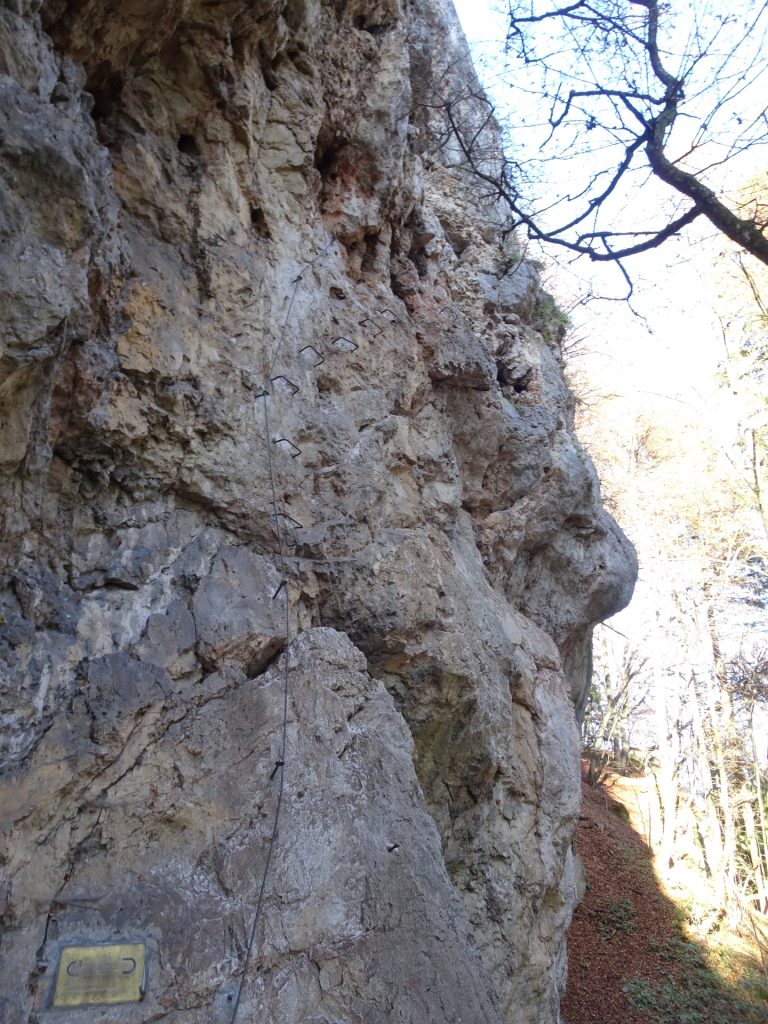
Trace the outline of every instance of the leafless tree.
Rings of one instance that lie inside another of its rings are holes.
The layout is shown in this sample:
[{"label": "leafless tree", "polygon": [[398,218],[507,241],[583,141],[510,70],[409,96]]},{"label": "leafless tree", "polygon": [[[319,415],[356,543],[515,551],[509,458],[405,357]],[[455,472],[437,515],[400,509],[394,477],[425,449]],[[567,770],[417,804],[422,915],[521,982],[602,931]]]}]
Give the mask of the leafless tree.
[{"label": "leafless tree", "polygon": [[[744,0],[737,13],[709,0],[572,0],[510,0],[505,81],[514,95],[497,114],[507,124],[508,150],[488,160],[487,130],[495,111],[478,89],[441,97],[444,120],[464,163],[507,208],[511,227],[520,228],[533,240],[562,247],[592,260],[616,262],[657,247],[697,219],[704,218],[743,249],[768,265],[768,207],[757,199],[731,198],[723,169],[746,151],[768,144],[765,96],[768,92],[768,1]],[[655,181],[668,187],[652,193],[653,210],[636,189]]]}]

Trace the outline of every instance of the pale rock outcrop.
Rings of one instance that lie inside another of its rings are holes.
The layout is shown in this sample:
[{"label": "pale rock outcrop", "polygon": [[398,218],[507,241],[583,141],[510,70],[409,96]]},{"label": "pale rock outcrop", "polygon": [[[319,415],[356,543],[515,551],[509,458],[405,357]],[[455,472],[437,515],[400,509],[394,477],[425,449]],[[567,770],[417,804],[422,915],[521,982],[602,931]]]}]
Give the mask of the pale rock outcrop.
[{"label": "pale rock outcrop", "polygon": [[[595,472],[573,435],[571,400],[563,380],[557,309],[499,228],[499,215],[435,136],[441,89],[474,78],[455,16],[440,0],[260,3],[200,0],[0,1],[0,312],[5,332],[0,367],[0,571],[0,956],[0,1008],[6,1021],[230,1021],[241,981],[240,1020],[555,1023],[576,884],[569,843],[578,811],[578,736],[574,706],[584,697],[591,626],[629,599],[636,565],[630,546],[601,507]],[[62,945],[122,938],[148,943],[147,997],[115,1009],[49,1010],[53,977]],[[281,811],[253,950],[247,953],[279,792]],[[286,680],[286,767],[280,765]]]}]

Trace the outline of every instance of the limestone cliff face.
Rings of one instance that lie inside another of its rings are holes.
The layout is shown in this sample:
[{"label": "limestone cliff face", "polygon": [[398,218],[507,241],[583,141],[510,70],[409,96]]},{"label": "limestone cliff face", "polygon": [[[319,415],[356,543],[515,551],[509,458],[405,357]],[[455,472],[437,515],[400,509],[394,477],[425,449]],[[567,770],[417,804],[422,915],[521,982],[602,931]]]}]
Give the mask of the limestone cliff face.
[{"label": "limestone cliff face", "polygon": [[[440,0],[77,0],[0,0],[0,307],[4,346],[0,360],[0,765],[1,1018],[11,1024],[47,1019],[58,954],[68,943],[146,941],[148,986],[142,1003],[56,1012],[61,1021],[229,1022],[238,1021],[555,1024],[565,965],[564,937],[575,897],[570,842],[578,807],[578,740],[574,709],[584,689],[590,626],[628,600],[635,566],[631,548],[601,507],[595,473],[574,437],[551,301],[499,230],[496,212],[435,139],[435,83],[474,84],[455,16]],[[282,804],[252,949],[247,951],[280,792]]]}]

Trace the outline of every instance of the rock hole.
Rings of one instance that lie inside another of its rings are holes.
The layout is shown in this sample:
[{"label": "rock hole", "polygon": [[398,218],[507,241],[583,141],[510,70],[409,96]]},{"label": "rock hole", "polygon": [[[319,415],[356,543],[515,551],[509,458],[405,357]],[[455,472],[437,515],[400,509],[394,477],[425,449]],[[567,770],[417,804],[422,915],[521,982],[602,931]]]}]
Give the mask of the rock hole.
[{"label": "rock hole", "polygon": [[442,220],[440,222],[446,237],[452,249],[457,257],[460,257],[470,244],[470,240],[459,231],[452,227]]},{"label": "rock hole", "polygon": [[278,76],[277,72],[282,61],[282,56],[269,51],[263,40],[259,47],[259,58],[263,79],[266,87],[270,92],[274,92],[278,85]]},{"label": "rock hole", "polygon": [[260,236],[267,239],[271,239],[271,235],[264,212],[260,207],[253,207],[250,211],[250,222],[253,229]]},{"label": "rock hole", "polygon": [[381,36],[391,29],[391,23],[385,20],[380,23],[369,22],[367,18],[363,15],[359,15],[353,19],[353,23],[354,27],[375,37]]},{"label": "rock hole", "polygon": [[89,88],[94,100],[92,115],[94,121],[102,121],[110,116],[119,102],[124,83],[122,75],[118,72],[105,70],[105,65],[101,64],[97,70],[94,82],[89,82]]},{"label": "rock hole", "polygon": [[527,391],[533,376],[533,372],[530,368],[526,373],[519,377],[515,378],[512,382],[512,387],[517,394]]},{"label": "rock hole", "polygon": [[278,80],[274,67],[263,69],[263,76],[265,85],[269,92],[274,92],[277,88],[278,84]]},{"label": "rock hole", "polygon": [[339,164],[343,153],[348,143],[346,139],[335,135],[328,135],[321,131],[318,137],[314,159],[315,166],[323,179],[335,178],[337,176]]},{"label": "rock hole", "polygon": [[408,258],[415,267],[419,278],[423,278],[427,276],[428,272],[428,259],[425,247],[434,236],[432,233],[419,232],[414,235],[413,240],[408,253]]},{"label": "rock hole", "polygon": [[199,159],[200,153],[196,141],[193,135],[185,133],[179,135],[177,142],[177,147],[180,153],[191,157],[195,159]]},{"label": "rock hole", "polygon": [[361,265],[361,271],[363,274],[370,273],[375,269],[377,249],[378,248],[379,236],[378,232],[365,234],[363,241],[365,248]]}]

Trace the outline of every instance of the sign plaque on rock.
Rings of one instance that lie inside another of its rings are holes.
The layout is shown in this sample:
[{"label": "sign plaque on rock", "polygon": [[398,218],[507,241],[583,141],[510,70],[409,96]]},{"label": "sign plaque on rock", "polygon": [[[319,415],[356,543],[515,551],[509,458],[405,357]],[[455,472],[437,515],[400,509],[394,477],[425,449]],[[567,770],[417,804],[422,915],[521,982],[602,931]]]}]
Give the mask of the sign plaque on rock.
[{"label": "sign plaque on rock", "polygon": [[135,1002],[142,1000],[146,989],[145,954],[145,943],[128,943],[128,944],[65,946],[61,951],[52,1000],[52,1007],[59,1008]]}]

